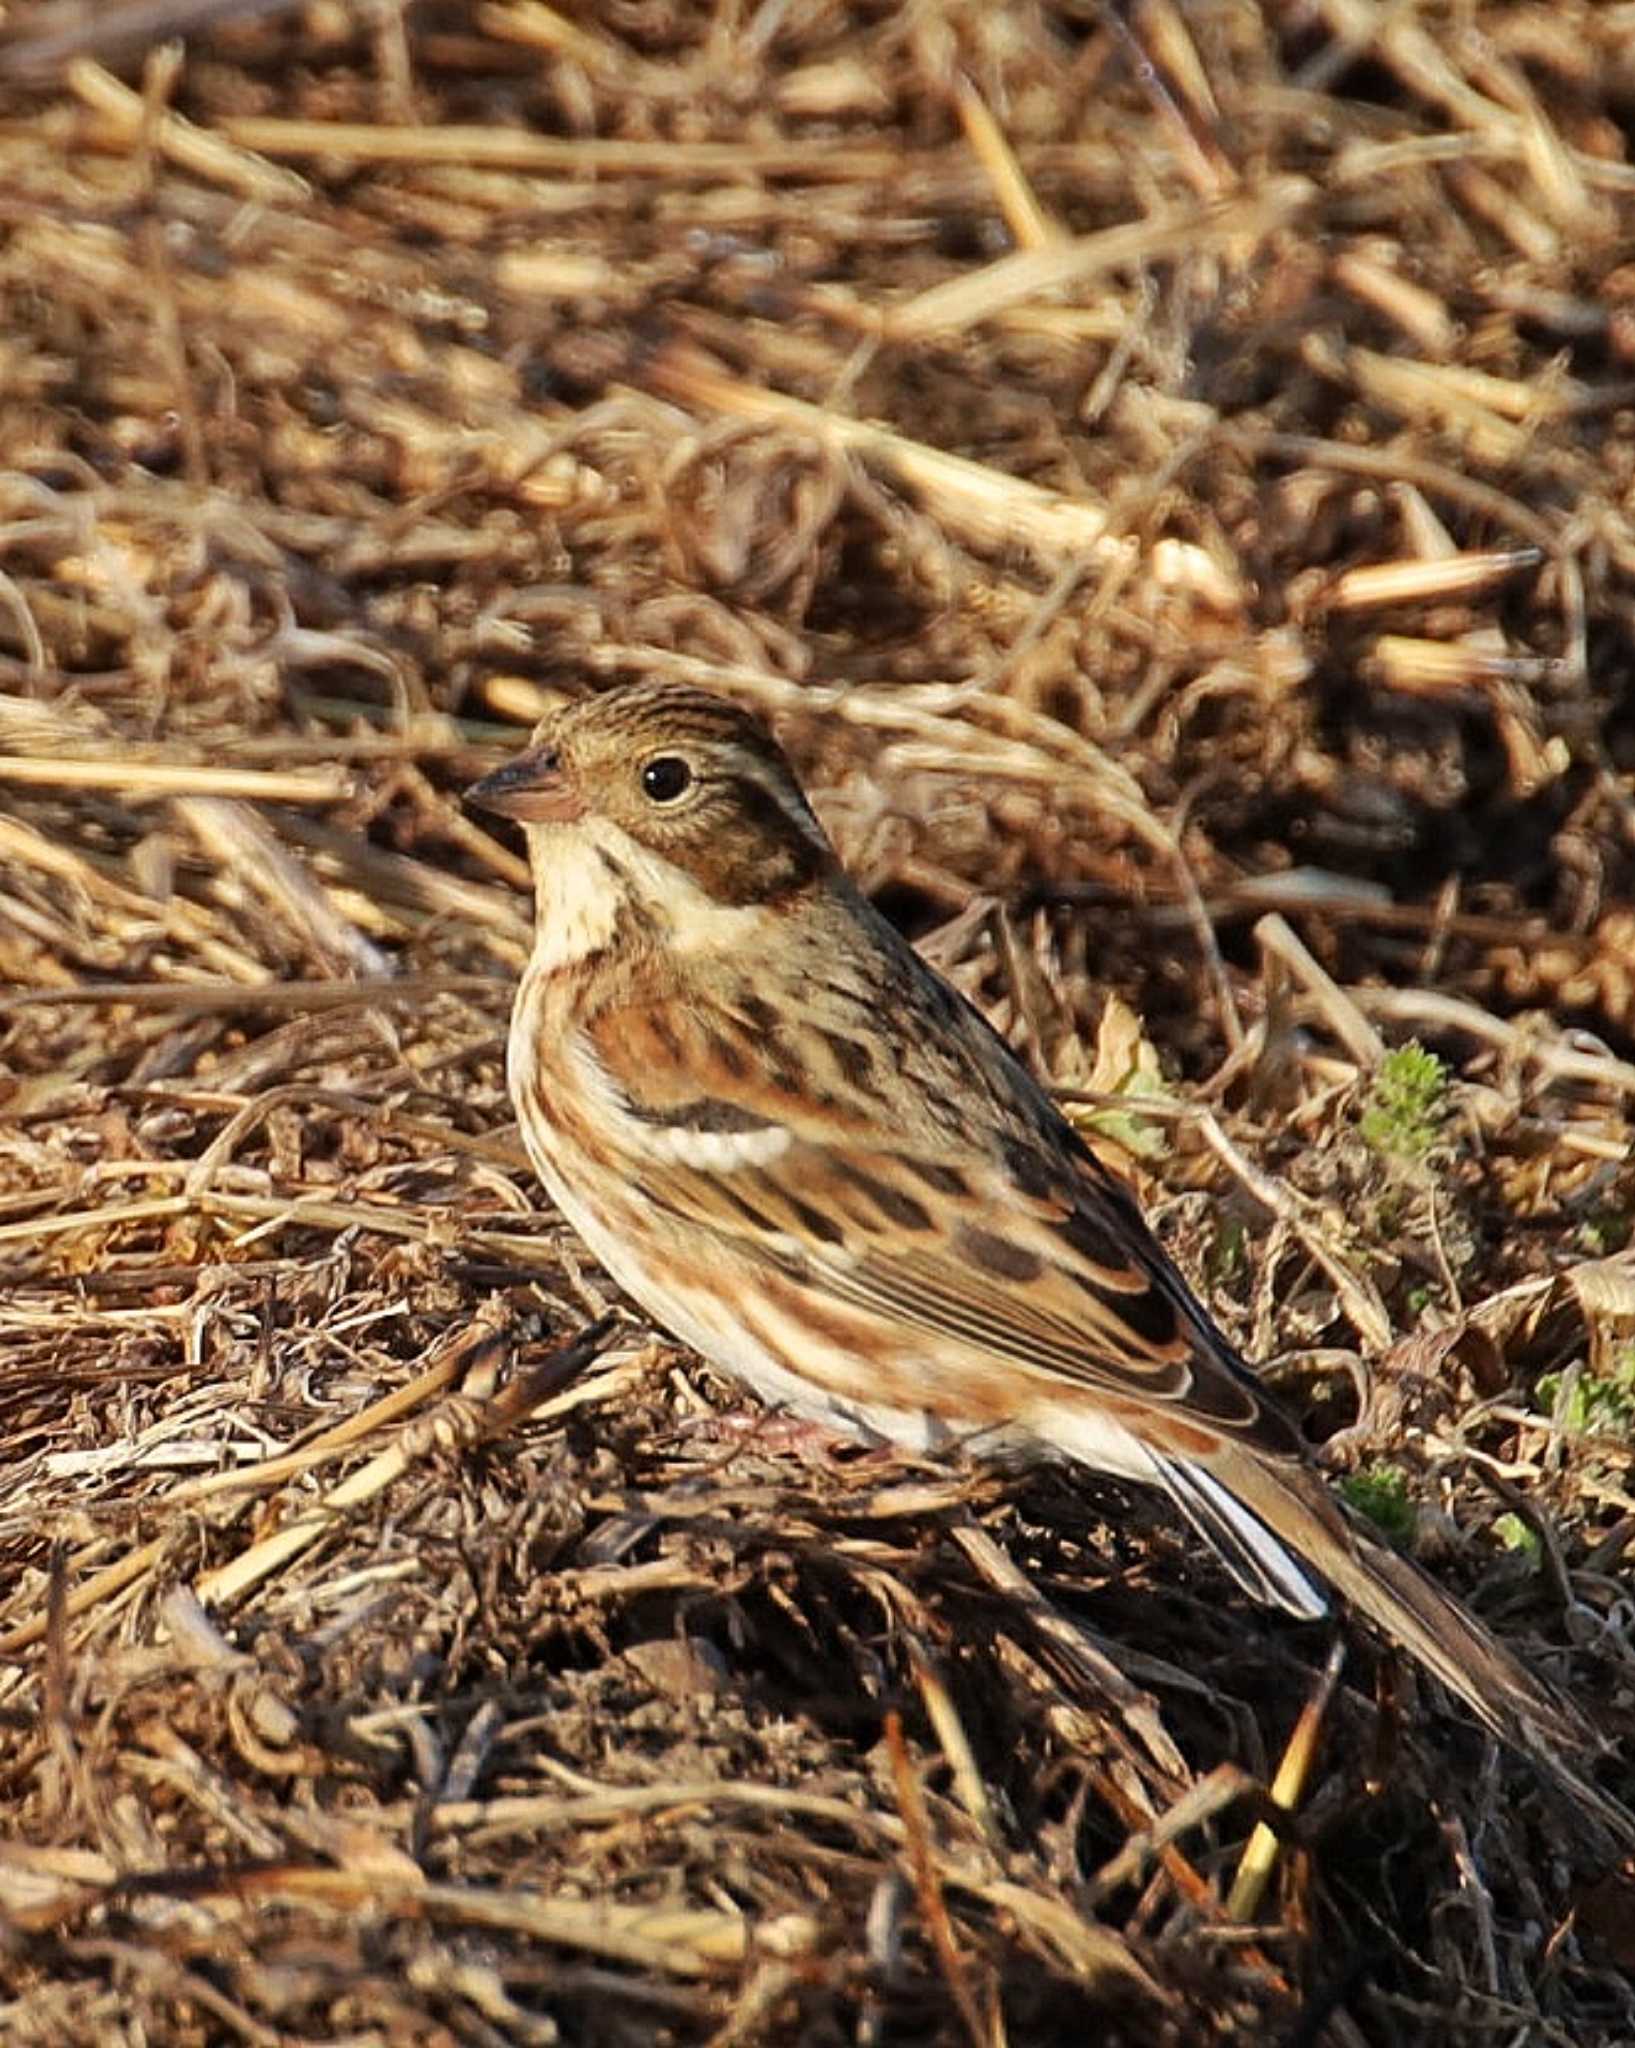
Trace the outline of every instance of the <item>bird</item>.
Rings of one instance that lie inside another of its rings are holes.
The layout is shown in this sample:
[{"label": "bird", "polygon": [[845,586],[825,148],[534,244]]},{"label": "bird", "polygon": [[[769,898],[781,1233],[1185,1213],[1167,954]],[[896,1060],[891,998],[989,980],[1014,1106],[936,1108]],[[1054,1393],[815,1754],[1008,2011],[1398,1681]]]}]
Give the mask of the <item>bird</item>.
[{"label": "bird", "polygon": [[524,1146],[543,1187],[607,1273],[656,1323],[769,1404],[868,1442],[1017,1463],[1064,1463],[1156,1487],[1249,1596],[1308,1622],[1330,1615],[1336,1597],[1430,1671],[1498,1737],[1557,1766],[1592,1804],[1616,1805],[1573,1776],[1567,1760],[1605,1748],[1566,1694],[1529,1669],[1435,1579],[1352,1516],[1320,1472],[1301,1431],[1219,1328],[1152,1231],[1130,1186],[1096,1155],[981,1013],[934,971],[849,877],[785,757],[760,719],[734,701],[690,686],[642,680],[587,694],[543,718],[526,748],[468,790],[469,803],[522,826],[535,888],[535,931],[508,1030],[507,1079]]}]

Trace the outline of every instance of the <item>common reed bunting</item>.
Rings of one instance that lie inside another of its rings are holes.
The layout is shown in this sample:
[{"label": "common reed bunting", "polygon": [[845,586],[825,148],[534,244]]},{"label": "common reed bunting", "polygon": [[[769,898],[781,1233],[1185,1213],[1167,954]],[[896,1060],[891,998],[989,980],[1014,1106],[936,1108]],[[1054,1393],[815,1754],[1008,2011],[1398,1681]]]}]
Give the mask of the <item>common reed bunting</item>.
[{"label": "common reed bunting", "polygon": [[664,1327],[768,1401],[858,1434],[922,1450],[958,1445],[1011,1460],[1065,1460],[1158,1486],[1250,1595],[1304,1619],[1324,1616],[1332,1588],[1467,1702],[1490,1730],[1545,1757],[1596,1746],[1581,1716],[1421,1571],[1349,1520],[1312,1465],[1302,1438],[1230,1346],[1151,1233],[1128,1189],[1097,1160],[979,1013],[935,974],[849,880],[778,748],[751,715],[704,692],[645,684],[605,691],[544,720],[527,750],[471,789],[470,801],[524,826],[536,888],[536,935],[510,1024],[508,1077],[527,1152],[550,1195],[612,1277]]}]

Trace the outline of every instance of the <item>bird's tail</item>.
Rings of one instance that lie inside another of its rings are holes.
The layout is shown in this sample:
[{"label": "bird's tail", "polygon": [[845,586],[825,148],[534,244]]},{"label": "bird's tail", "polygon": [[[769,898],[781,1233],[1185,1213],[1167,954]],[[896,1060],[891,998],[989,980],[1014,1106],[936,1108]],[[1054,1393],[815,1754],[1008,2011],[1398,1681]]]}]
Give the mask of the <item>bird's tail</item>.
[{"label": "bird's tail", "polygon": [[1493,1733],[1537,1760],[1588,1815],[1615,1835],[1625,1853],[1635,1848],[1635,1816],[1581,1774],[1609,1746],[1565,1693],[1530,1671],[1467,1610],[1416,1565],[1346,1520],[1316,1474],[1246,1454],[1228,1454],[1228,1461],[1210,1460],[1213,1473],[1286,1547],[1323,1577],[1342,1598],[1456,1694]]}]

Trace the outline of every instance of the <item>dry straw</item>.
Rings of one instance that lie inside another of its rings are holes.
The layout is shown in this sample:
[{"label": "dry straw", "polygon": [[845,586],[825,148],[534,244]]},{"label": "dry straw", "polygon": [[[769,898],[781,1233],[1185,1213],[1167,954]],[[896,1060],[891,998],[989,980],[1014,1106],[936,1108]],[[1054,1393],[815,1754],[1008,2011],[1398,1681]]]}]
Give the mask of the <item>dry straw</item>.
[{"label": "dry straw", "polygon": [[[51,1],[0,24],[0,1730],[9,1822],[0,1849],[0,2032],[8,2041],[970,2043],[1631,2041],[1630,1892],[1575,1813],[1362,1643],[1278,1770],[1328,1647],[1238,1604],[1150,1501],[1108,1487],[834,1453],[767,1418],[621,1313],[523,1169],[502,1084],[504,1015],[530,930],[520,855],[461,812],[458,794],[563,695],[636,674],[726,689],[774,720],[853,870],[1040,1069],[1141,1195],[1235,1340],[1270,1367],[1351,1489],[1617,1737],[1632,1720],[1629,1146],[1635,1017],[1627,661],[1635,614],[1628,8],[1340,0],[1047,7],[292,8],[267,0]],[[1412,1037],[1446,1062],[1427,1107],[1393,1063]]]}]

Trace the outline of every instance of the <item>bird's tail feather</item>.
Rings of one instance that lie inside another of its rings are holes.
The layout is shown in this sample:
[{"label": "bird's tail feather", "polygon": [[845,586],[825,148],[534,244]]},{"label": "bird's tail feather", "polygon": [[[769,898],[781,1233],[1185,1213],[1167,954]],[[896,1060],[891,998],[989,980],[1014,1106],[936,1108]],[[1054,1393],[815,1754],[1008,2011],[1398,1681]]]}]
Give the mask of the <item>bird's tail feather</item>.
[{"label": "bird's tail feather", "polygon": [[1520,1662],[1473,1615],[1412,1562],[1346,1521],[1316,1475],[1245,1454],[1230,1459],[1230,1470],[1212,1461],[1216,1476],[1304,1563],[1311,1564],[1345,1601],[1446,1685],[1497,1736],[1536,1759],[1587,1815],[1611,1831],[1625,1852],[1635,1847],[1635,1815],[1587,1780],[1582,1770],[1609,1747],[1571,1700]]}]

